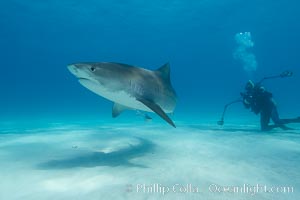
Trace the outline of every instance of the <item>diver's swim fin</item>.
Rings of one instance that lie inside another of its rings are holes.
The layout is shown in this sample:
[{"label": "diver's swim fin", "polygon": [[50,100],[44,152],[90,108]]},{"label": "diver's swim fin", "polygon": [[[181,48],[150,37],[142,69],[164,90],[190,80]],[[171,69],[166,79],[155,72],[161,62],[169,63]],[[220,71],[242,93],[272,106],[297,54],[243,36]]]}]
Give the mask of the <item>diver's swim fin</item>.
[{"label": "diver's swim fin", "polygon": [[292,128],[288,127],[284,125],[279,125],[279,129],[280,128],[283,130],[295,130]]},{"label": "diver's swim fin", "polygon": [[300,117],[296,117],[298,118],[288,119],[283,119],[284,124],[295,123],[300,123]]},{"label": "diver's swim fin", "polygon": [[176,128],[175,124],[174,123],[169,117],[162,109],[160,106],[150,100],[145,99],[141,98],[137,98],[138,102],[139,101],[149,108],[154,112],[157,114],[172,126],[175,128]]}]

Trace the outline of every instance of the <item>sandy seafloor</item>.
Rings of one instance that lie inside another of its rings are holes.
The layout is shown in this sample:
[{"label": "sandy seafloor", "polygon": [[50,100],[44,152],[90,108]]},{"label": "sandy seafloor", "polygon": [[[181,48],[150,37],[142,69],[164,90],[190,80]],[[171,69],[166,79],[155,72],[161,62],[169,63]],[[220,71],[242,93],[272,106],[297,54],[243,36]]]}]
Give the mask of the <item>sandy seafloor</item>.
[{"label": "sandy seafloor", "polygon": [[[296,199],[300,197],[300,127],[292,126],[299,129],[285,132],[280,130],[264,133],[260,132],[257,125],[228,124],[221,128],[212,124],[189,124],[182,122],[177,123],[178,128],[174,129],[164,124],[150,123],[146,124],[120,123],[95,124],[81,123],[58,123],[47,126],[25,127],[13,128],[15,124],[8,122],[2,122],[0,132],[0,199],[10,200],[17,199],[32,199],[36,200],[51,199],[89,199],[93,200],[112,199],[237,199]],[[269,187],[275,187],[284,186],[293,187],[293,192],[287,193],[270,193],[260,192],[255,194],[243,192],[238,193],[222,192],[211,192],[212,184],[223,186],[254,186],[258,184]],[[179,192],[179,185],[197,187],[199,192],[185,191]],[[170,187],[170,191],[163,195],[161,191],[150,191],[150,186],[164,188]],[[177,191],[172,191],[175,184]],[[146,190],[142,189],[144,183]]]}]

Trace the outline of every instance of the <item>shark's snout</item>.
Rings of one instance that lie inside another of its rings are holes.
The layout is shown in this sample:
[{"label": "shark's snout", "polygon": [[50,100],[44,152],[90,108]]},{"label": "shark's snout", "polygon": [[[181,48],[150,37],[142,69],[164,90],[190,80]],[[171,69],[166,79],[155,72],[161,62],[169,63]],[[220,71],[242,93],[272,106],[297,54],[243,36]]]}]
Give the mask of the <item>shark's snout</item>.
[{"label": "shark's snout", "polygon": [[80,80],[89,80],[91,79],[91,75],[85,66],[78,64],[80,65],[76,64],[69,64],[67,67],[70,72],[76,77]]},{"label": "shark's snout", "polygon": [[77,76],[78,75],[78,71],[77,67],[73,64],[71,64],[67,66],[68,69],[73,75]]}]

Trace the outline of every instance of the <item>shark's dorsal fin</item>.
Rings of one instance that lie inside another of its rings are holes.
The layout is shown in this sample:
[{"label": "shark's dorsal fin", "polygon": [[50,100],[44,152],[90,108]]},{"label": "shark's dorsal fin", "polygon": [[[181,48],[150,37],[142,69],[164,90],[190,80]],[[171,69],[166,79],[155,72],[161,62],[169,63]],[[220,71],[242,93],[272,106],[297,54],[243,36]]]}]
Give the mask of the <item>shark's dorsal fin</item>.
[{"label": "shark's dorsal fin", "polygon": [[153,102],[153,101],[141,98],[137,98],[138,102],[139,101],[149,108],[154,112],[157,114],[172,126],[175,128],[176,128],[175,124],[174,123],[169,117],[162,109],[160,106]]},{"label": "shark's dorsal fin", "polygon": [[127,109],[129,109],[129,108],[123,105],[116,103],[114,103],[112,110],[112,117],[114,118],[118,117],[121,113],[122,112]]},{"label": "shark's dorsal fin", "polygon": [[169,81],[170,79],[170,65],[171,64],[167,63],[165,64],[156,70],[156,72],[160,74],[160,77],[161,75],[164,79]]}]

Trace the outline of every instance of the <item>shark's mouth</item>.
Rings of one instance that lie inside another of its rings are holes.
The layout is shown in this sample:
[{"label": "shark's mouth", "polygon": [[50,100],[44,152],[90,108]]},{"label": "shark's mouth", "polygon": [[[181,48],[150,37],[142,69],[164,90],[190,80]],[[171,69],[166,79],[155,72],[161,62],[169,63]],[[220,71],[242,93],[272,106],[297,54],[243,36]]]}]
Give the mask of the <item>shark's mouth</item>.
[{"label": "shark's mouth", "polygon": [[92,80],[87,78],[79,77],[78,79],[79,83],[86,87],[88,86],[86,85],[90,85],[93,81]]},{"label": "shark's mouth", "polygon": [[79,77],[78,79],[79,83],[86,87],[90,89],[92,85],[94,88],[96,84],[97,86],[97,82],[95,82],[95,80],[84,77]]},{"label": "shark's mouth", "polygon": [[78,80],[80,81],[89,80],[91,79],[79,77]]}]

